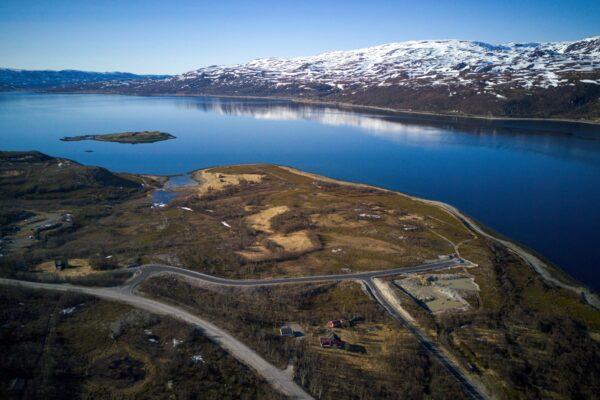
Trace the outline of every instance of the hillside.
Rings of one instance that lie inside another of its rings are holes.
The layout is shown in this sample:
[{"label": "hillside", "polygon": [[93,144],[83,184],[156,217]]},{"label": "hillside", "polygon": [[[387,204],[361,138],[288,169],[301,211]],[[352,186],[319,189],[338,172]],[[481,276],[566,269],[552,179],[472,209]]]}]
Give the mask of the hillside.
[{"label": "hillside", "polygon": [[210,66],[162,80],[145,80],[84,85],[70,90],[90,90],[123,93],[255,96],[292,98],[391,108],[397,110],[507,117],[569,118],[595,120],[600,119],[600,36],[571,42],[489,44],[462,40],[434,40],[402,42],[349,51],[333,51],[314,56],[287,59],[279,58],[256,59],[245,64],[226,66]]},{"label": "hillside", "polygon": [[29,152],[16,152],[0,151],[0,197],[13,199],[22,198],[30,199],[53,198],[67,194],[71,196],[83,197],[92,195],[97,196],[111,195],[119,197],[140,189],[140,184],[113,173],[104,168],[84,166],[70,160],[51,157],[35,151]]}]

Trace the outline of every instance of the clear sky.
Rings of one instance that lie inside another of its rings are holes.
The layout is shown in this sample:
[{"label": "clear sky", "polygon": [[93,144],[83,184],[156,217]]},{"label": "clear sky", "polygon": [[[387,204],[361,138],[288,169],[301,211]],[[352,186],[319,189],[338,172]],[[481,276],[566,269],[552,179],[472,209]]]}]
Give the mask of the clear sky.
[{"label": "clear sky", "polygon": [[140,73],[179,73],[209,65],[241,63],[259,57],[288,57],[314,54],[329,50],[350,49],[404,40],[453,38],[491,42],[573,40],[600,34],[600,0],[549,0],[451,1],[447,0],[387,1],[372,0],[316,1],[308,0],[282,1],[155,1],[123,0],[119,1],[17,0],[0,0],[0,66],[29,69],[76,69],[100,71],[126,71]]}]

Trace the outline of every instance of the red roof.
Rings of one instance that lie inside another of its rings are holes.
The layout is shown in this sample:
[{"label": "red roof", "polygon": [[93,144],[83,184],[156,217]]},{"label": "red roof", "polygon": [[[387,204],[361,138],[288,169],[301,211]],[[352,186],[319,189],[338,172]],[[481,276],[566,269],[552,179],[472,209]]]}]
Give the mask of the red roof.
[{"label": "red roof", "polygon": [[335,346],[340,347],[342,346],[342,342],[338,339],[325,337],[321,337],[320,339],[320,343],[322,347],[331,347]]}]

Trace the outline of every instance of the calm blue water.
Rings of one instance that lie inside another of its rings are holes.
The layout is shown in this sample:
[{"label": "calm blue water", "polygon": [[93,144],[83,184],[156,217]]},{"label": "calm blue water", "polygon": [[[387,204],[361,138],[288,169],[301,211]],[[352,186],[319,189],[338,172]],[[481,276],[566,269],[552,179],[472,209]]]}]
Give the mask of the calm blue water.
[{"label": "calm blue water", "polygon": [[[163,174],[176,174],[213,165],[265,162],[289,165],[305,170],[342,179],[369,183],[423,197],[451,203],[490,227],[535,249],[591,287],[600,289],[600,135],[600,128],[558,123],[509,122],[471,122],[451,125],[447,122],[353,112],[324,107],[294,105],[284,101],[275,101],[172,97],[135,97],[100,95],[5,94],[0,94],[0,148],[6,150],[39,150],[54,156],[67,157],[86,164],[99,165],[118,171]],[[116,132],[128,130],[160,130],[174,134],[178,139],[151,144],[135,145],[94,142],[60,142],[61,136]]]},{"label": "calm blue water", "polygon": [[192,179],[191,174],[183,174],[181,175],[171,176],[165,184],[164,189],[156,190],[152,193],[152,202],[155,204],[167,204],[177,197],[178,193],[175,189],[186,186],[198,185],[196,181]]}]

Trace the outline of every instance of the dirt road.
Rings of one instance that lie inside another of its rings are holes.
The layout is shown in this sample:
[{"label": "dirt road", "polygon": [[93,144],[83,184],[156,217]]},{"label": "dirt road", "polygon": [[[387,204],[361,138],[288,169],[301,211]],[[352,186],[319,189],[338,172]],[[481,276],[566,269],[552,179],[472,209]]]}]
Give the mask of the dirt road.
[{"label": "dirt road", "polygon": [[20,281],[0,278],[0,284],[39,289],[81,293],[113,301],[121,302],[152,313],[171,316],[201,328],[205,336],[220,346],[241,362],[254,370],[278,391],[294,399],[311,399],[313,398],[298,385],[283,371],[268,362],[254,351],[225,331],[207,321],[179,308],[168,305],[146,298],[133,295],[127,290],[119,288],[96,288],[77,286],[66,284],[55,284]]}]

